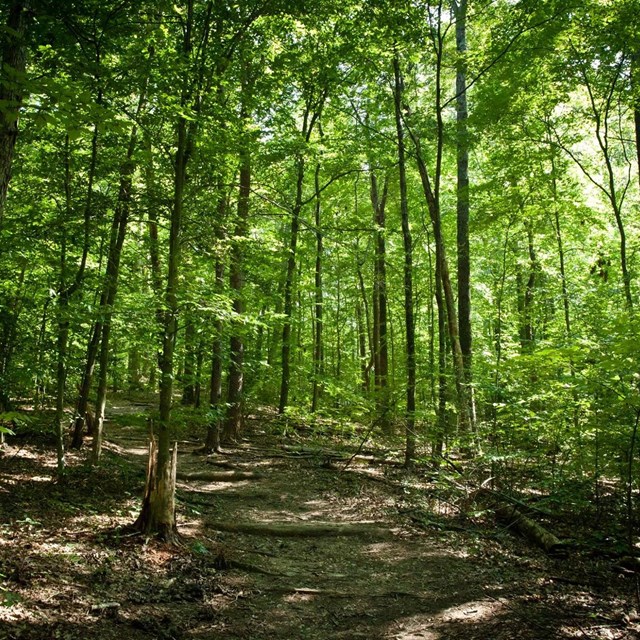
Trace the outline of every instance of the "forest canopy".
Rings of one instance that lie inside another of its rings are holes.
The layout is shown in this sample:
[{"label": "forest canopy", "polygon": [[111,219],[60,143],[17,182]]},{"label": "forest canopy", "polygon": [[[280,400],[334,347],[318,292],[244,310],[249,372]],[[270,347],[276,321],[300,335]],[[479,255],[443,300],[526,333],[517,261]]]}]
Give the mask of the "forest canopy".
[{"label": "forest canopy", "polygon": [[91,427],[94,463],[100,459],[106,398],[111,391],[158,392],[156,467],[139,521],[141,529],[172,537],[172,408],[189,405],[208,428],[204,446],[210,452],[241,437],[244,416],[258,406],[273,407],[286,425],[328,418],[369,425],[373,435],[402,440],[406,464],[458,454],[476,458],[507,485],[515,468],[534,475],[538,485],[579,487],[599,497],[603,478],[618,480],[617,506],[633,520],[640,411],[640,326],[637,320],[640,207],[640,3],[636,0],[348,0],[215,2],[208,0],[13,0],[3,3],[0,36],[0,424],[12,426],[15,409],[26,406],[51,407],[60,474],[64,472],[66,446],[81,447],[86,427]]}]

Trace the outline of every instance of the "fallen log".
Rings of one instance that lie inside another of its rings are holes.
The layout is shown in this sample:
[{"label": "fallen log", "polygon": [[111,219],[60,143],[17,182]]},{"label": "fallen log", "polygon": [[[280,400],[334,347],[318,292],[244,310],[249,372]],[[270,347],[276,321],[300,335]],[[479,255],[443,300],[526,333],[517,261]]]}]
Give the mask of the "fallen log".
[{"label": "fallen log", "polygon": [[511,505],[507,506],[498,504],[492,507],[498,519],[504,523],[507,527],[516,531],[524,537],[548,553],[558,555],[566,552],[566,544],[564,543],[552,533]]},{"label": "fallen log", "polygon": [[177,479],[187,481],[231,482],[262,478],[263,475],[255,472],[241,471],[196,471],[194,472],[177,472]]},{"label": "fallen log", "polygon": [[342,536],[367,536],[388,538],[392,536],[391,530],[376,523],[369,522],[357,523],[316,522],[307,523],[273,522],[266,523],[244,522],[207,522],[207,526],[217,531],[281,537],[319,537]]}]

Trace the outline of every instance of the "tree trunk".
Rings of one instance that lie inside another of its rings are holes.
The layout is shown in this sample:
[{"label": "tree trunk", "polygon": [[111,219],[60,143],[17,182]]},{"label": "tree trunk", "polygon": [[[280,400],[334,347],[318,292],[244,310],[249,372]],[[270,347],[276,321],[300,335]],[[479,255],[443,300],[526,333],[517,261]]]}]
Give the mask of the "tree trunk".
[{"label": "tree trunk", "polygon": [[[223,323],[219,314],[214,320],[214,333],[212,346],[209,401],[210,417],[207,426],[207,433],[204,445],[204,453],[210,453],[220,451],[220,443],[222,416],[222,385],[223,363]],[[224,259],[221,246],[224,238],[224,229],[223,222],[226,218],[227,208],[227,198],[223,191],[222,181],[220,180],[217,210],[217,220],[216,237],[219,243],[215,266],[215,279],[216,291],[220,296],[224,291]]]},{"label": "tree trunk", "polygon": [[319,176],[320,172],[320,162],[316,167],[314,185],[315,183],[315,219],[316,251],[314,293],[314,315],[313,319],[314,335],[313,370],[313,379],[311,413],[317,410],[322,386],[323,364],[323,354],[324,350],[323,339],[323,275],[322,271],[323,261],[323,233],[321,225],[321,206]]},{"label": "tree trunk", "polygon": [[[284,294],[284,317],[282,333],[281,350],[282,356],[281,361],[282,371],[278,413],[283,416],[288,405],[290,385],[291,329],[291,323],[293,307],[293,293],[296,264],[296,254],[300,223],[300,215],[303,204],[302,200],[305,169],[305,161],[303,152],[299,152],[296,161],[296,192],[294,205],[292,210]],[[304,112],[301,133],[305,146],[309,142],[313,129],[319,118],[326,96],[326,91],[320,94],[315,104],[311,99],[307,99]]]},{"label": "tree trunk", "polygon": [[233,299],[233,306],[234,318],[232,322],[232,334],[230,340],[230,358],[228,378],[227,403],[227,411],[222,438],[224,442],[232,442],[238,439],[242,424],[242,416],[244,381],[243,367],[245,346],[242,326],[245,307],[243,296],[244,272],[243,268],[244,254],[243,243],[246,237],[249,211],[249,202],[251,186],[251,161],[248,148],[244,148],[241,153],[241,162],[236,224],[231,252],[230,267],[230,286]]},{"label": "tree trunk", "polygon": [[[293,306],[293,291],[296,262],[296,252],[300,222],[299,218],[302,205],[302,190],[305,164],[303,156],[298,156],[297,163],[296,197],[292,214],[284,293],[284,320],[282,334],[282,373],[279,404],[279,414],[283,415],[288,404],[290,381],[291,333],[291,321]],[[305,114],[305,129],[307,125],[308,114]]]},{"label": "tree trunk", "polygon": [[[177,537],[174,500],[177,447],[170,451],[171,429],[170,424],[174,373],[174,355],[178,324],[179,306],[178,302],[179,272],[181,261],[181,246],[182,224],[187,165],[191,155],[197,120],[188,121],[182,114],[177,121],[176,129],[177,139],[174,168],[174,190],[170,223],[167,285],[165,292],[165,308],[161,315],[162,349],[160,360],[160,370],[159,431],[156,457],[150,449],[149,473],[141,512],[134,526],[143,533],[155,535],[164,540],[174,543]],[[194,11],[193,0],[188,0],[182,54],[185,62],[191,59]],[[190,108],[193,97],[187,80],[185,78],[181,96],[182,109]],[[207,43],[203,41],[203,49]]]},{"label": "tree trunk", "polygon": [[517,276],[518,304],[520,319],[520,325],[519,332],[521,351],[523,353],[529,353],[533,350],[535,335],[533,323],[533,308],[535,296],[537,270],[538,272],[537,260],[535,252],[533,232],[531,224],[528,220],[525,224],[527,233],[527,240],[528,254],[529,260],[526,286],[522,281],[522,273],[518,267]]},{"label": "tree trunk", "polygon": [[[55,427],[57,442],[57,467],[59,476],[63,475],[65,468],[65,450],[64,441],[65,431],[63,420],[66,380],[69,327],[69,302],[82,284],[89,251],[89,236],[92,207],[93,184],[97,161],[98,126],[95,124],[92,140],[86,199],[84,207],[84,222],[82,254],[72,282],[67,285],[67,237],[66,226],[72,215],[71,177],[70,156],[70,142],[69,135],[65,135],[64,160],[64,184],[65,200],[64,219],[61,223],[62,235],[60,253],[60,275],[58,295],[57,338],[57,370]],[[102,99],[99,94],[98,103]]]},{"label": "tree trunk", "polygon": [[374,214],[375,236],[375,249],[373,295],[373,332],[374,376],[376,393],[377,419],[383,431],[388,432],[390,428],[388,370],[387,306],[386,259],[386,227],[385,212],[388,189],[388,176],[385,176],[381,195],[379,191],[377,177],[373,171],[370,171],[370,195]]},{"label": "tree trunk", "polygon": [[13,0],[9,8],[7,21],[3,35],[4,40],[2,52],[1,69],[3,79],[0,85],[0,103],[3,107],[0,117],[0,231],[3,225],[3,213],[11,174],[13,155],[18,133],[19,112],[22,105],[24,88],[22,77],[25,71],[26,51],[24,40],[26,26],[29,15],[30,0]]},{"label": "tree trunk", "polygon": [[444,139],[444,126],[440,104],[441,48],[438,48],[439,56],[436,75],[437,111],[437,155],[433,186],[431,182],[426,164],[422,154],[420,141],[416,134],[409,128],[409,132],[414,143],[419,173],[433,228],[436,251],[436,261],[442,287],[447,327],[453,359],[457,395],[458,423],[459,430],[463,433],[471,432],[471,422],[469,412],[470,403],[467,398],[467,389],[464,377],[464,361],[460,345],[457,316],[442,229],[439,197],[442,159],[442,150]]},{"label": "tree trunk", "polygon": [[631,82],[633,105],[634,123],[636,146],[636,156],[639,182],[640,180],[640,81],[638,77],[640,73],[640,51],[635,51],[631,57]]},{"label": "tree trunk", "polygon": [[466,34],[467,0],[452,0],[456,24],[457,71],[456,76],[457,153],[457,186],[456,190],[457,206],[457,266],[458,322],[460,342],[464,368],[464,381],[467,388],[465,395],[469,403],[469,412],[471,428],[475,426],[475,410],[473,398],[472,375],[472,338],[470,285],[469,198],[469,153],[467,91],[467,65],[466,61],[467,45]]},{"label": "tree trunk", "polygon": [[[100,341],[102,323],[99,318],[93,325],[87,348],[87,352],[83,374],[79,390],[75,413],[72,441],[71,448],[76,449],[81,449],[83,442],[83,434],[86,421],[86,416],[89,405],[89,397]],[[103,308],[103,302],[101,297],[100,308]]]},{"label": "tree trunk", "polygon": [[145,535],[152,535],[168,542],[174,542],[177,538],[177,531],[175,511],[175,493],[177,462],[177,443],[175,443],[165,463],[161,467],[158,444],[152,435],[149,447],[149,454],[144,498],[141,511],[133,527]]},{"label": "tree trunk", "polygon": [[411,466],[415,457],[416,438],[415,431],[415,411],[416,367],[413,286],[413,248],[409,220],[406,174],[404,134],[401,111],[404,86],[397,50],[393,62],[395,83],[394,88],[395,120],[396,124],[400,194],[400,204],[402,231],[404,248],[404,300],[407,372],[405,434],[406,438],[405,459],[405,466]]},{"label": "tree trunk", "polygon": [[[93,464],[97,464],[100,460],[102,444],[104,419],[106,403],[109,360],[109,344],[111,329],[113,309],[117,293],[121,258],[130,212],[132,181],[135,168],[133,157],[137,144],[137,126],[133,125],[131,132],[125,160],[121,166],[118,199],[112,223],[103,294],[104,306],[101,307],[102,323],[100,339],[99,370],[96,404],[96,423],[93,436],[92,457]],[[136,121],[140,116],[146,100],[146,83],[140,94],[136,114]]]},{"label": "tree trunk", "polygon": [[195,327],[193,318],[189,315],[185,320],[184,345],[184,356],[182,380],[183,391],[181,401],[182,405],[191,406],[195,404],[195,382],[196,352],[197,348],[195,336]]}]

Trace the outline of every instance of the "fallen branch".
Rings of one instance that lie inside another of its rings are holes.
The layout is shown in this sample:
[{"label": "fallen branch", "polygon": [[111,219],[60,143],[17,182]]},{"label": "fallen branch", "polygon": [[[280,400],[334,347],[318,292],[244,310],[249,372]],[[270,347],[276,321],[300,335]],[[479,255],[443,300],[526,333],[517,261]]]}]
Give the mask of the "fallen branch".
[{"label": "fallen branch", "polygon": [[371,536],[388,538],[392,536],[392,531],[375,523],[343,523],[327,522],[291,523],[287,522],[283,523],[217,522],[208,522],[206,526],[218,531],[259,535],[267,535],[279,537],[317,537],[340,536]]}]

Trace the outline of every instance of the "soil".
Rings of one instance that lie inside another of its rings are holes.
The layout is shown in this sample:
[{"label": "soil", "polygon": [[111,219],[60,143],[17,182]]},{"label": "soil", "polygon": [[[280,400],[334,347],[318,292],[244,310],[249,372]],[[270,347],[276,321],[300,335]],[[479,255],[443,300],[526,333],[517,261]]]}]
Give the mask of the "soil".
[{"label": "soil", "polygon": [[[181,547],[172,547],[126,533],[138,512],[143,487],[147,448],[142,406],[122,402],[112,407],[103,462],[97,471],[88,467],[86,450],[68,454],[68,472],[63,482],[55,482],[55,455],[46,441],[11,439],[0,458],[0,638],[44,640],[81,638],[142,640],[161,639],[358,639],[436,640],[577,638],[614,639],[640,638],[638,576],[612,560],[579,548],[554,558],[490,521],[452,518],[445,502],[432,499],[433,480],[424,469],[409,473],[392,465],[359,459],[349,463],[295,448],[295,434],[272,435],[262,419],[250,421],[245,441],[214,456],[195,455],[199,445],[196,438],[179,442],[179,472],[230,471],[256,472],[256,477],[229,481],[179,480],[177,494]],[[346,525],[336,531],[326,523]],[[250,524],[265,525],[248,533]]]}]

